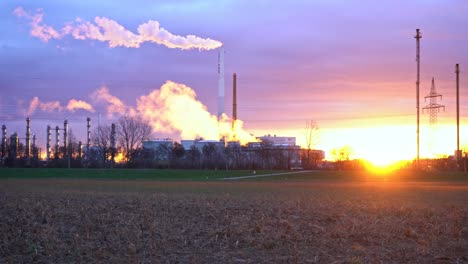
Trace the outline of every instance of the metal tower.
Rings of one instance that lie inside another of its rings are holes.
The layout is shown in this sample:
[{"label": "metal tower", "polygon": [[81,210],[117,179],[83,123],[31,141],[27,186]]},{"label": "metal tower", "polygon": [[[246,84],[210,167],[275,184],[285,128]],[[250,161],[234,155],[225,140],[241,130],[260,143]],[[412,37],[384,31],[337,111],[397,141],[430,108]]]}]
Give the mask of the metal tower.
[{"label": "metal tower", "polygon": [[429,112],[430,118],[430,126],[433,127],[438,124],[437,123],[437,119],[438,113],[439,112],[441,108],[445,111],[445,106],[437,103],[437,98],[438,98],[442,99],[442,95],[437,93],[436,90],[434,82],[434,78],[432,78],[432,83],[430,92],[426,97],[425,95],[425,100],[429,98],[429,104],[425,107],[423,107],[423,111],[425,110]]},{"label": "metal tower", "polygon": [[416,37],[415,35],[416,41],[416,52],[417,70],[416,91],[416,98],[417,118],[417,132],[416,130],[417,136],[417,162],[419,165],[420,155],[420,108],[419,101],[420,101],[419,97],[420,73],[420,40],[422,37],[420,33],[419,29],[416,29]]}]

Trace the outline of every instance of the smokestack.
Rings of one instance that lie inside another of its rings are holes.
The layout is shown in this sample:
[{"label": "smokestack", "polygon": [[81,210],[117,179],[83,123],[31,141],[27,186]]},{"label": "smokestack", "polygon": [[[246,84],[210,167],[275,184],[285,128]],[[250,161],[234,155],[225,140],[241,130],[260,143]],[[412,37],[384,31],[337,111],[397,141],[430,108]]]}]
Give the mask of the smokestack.
[{"label": "smokestack", "polygon": [[86,148],[87,153],[89,153],[90,145],[90,136],[91,132],[90,131],[91,126],[90,122],[91,120],[88,116],[87,121],[87,146],[86,144],[87,150]]},{"label": "smokestack", "polygon": [[46,150],[46,155],[48,161],[50,159],[51,143],[51,129],[50,125],[47,125],[47,133]]},{"label": "smokestack", "polygon": [[235,123],[237,119],[237,76],[235,72],[233,75],[233,111],[232,120],[233,118],[232,124],[232,128],[234,128]]},{"label": "smokestack", "polygon": [[224,46],[219,47],[218,60],[218,119],[220,119],[225,110],[224,109],[224,84],[225,86],[224,79]]},{"label": "smokestack", "polygon": [[459,71],[459,64],[456,64],[455,66],[456,80],[456,109],[457,135],[457,149],[456,153],[457,165],[460,166],[461,153],[460,150],[459,130]]},{"label": "smokestack", "polygon": [[416,91],[416,98],[417,118],[417,131],[416,129],[417,137],[417,164],[419,167],[420,155],[420,100],[419,95],[420,81],[420,40],[422,37],[419,29],[416,29],[416,37],[415,35],[416,41],[416,54],[417,70]]},{"label": "smokestack", "polygon": [[2,125],[2,140],[1,147],[2,153],[2,157],[5,157],[6,155],[7,139],[7,129],[5,125]]},{"label": "smokestack", "polygon": [[60,131],[59,126],[56,126],[56,139],[55,154],[55,158],[58,159],[59,157],[59,137]]},{"label": "smokestack", "polygon": [[26,122],[27,123],[26,130],[26,140],[25,153],[25,157],[28,158],[30,157],[30,135],[31,137],[30,128],[30,119],[31,118],[27,117]]},{"label": "smokestack", "polygon": [[64,156],[68,155],[67,154],[68,138],[68,120],[64,120],[64,145],[63,143],[64,149]]}]

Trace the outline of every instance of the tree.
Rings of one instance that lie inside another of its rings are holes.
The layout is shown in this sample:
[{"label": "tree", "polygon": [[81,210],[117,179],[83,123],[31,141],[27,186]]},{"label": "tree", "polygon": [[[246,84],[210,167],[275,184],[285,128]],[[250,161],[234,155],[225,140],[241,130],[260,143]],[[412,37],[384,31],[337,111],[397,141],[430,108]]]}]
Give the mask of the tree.
[{"label": "tree", "polygon": [[335,161],[340,169],[344,169],[347,162],[348,164],[350,159],[350,158],[353,154],[354,156],[354,151],[351,146],[347,145],[346,146],[339,148],[332,149],[331,153],[335,160]]},{"label": "tree", "polygon": [[136,149],[141,148],[143,140],[148,139],[151,134],[152,129],[149,123],[145,121],[138,117],[134,117],[126,115],[119,118],[117,126],[117,131],[119,139],[119,142],[123,150],[125,159],[127,162],[131,159],[132,155]]},{"label": "tree", "polygon": [[316,162],[311,162],[311,150],[312,150],[314,146],[316,146],[319,140],[320,132],[318,124],[313,120],[307,120],[306,123],[305,135],[306,143],[306,159],[303,160],[305,161],[303,165],[308,168],[309,167]]},{"label": "tree", "polygon": [[109,126],[100,126],[96,128],[95,129],[91,136],[91,138],[94,143],[95,151],[97,156],[99,160],[100,166],[105,166],[105,164],[110,155],[111,146],[110,143],[111,131],[111,127]]}]

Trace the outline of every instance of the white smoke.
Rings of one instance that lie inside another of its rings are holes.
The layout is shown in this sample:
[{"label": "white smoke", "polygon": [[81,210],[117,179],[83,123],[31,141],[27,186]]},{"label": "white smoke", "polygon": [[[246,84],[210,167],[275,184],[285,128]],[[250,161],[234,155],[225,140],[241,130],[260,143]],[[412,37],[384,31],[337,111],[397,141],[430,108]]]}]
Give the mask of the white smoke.
[{"label": "white smoke", "polygon": [[173,34],[161,27],[158,21],[151,20],[138,26],[137,30],[138,34],[131,32],[114,20],[104,17],[95,17],[94,22],[82,21],[79,17],[73,22],[68,22],[59,32],[52,27],[42,23],[43,15],[42,9],[38,9],[36,14],[31,14],[21,7],[17,7],[13,13],[18,17],[23,17],[30,20],[31,30],[31,35],[40,39],[46,43],[51,39],[56,39],[61,38],[66,35],[70,35],[74,38],[80,40],[90,39],[108,43],[109,47],[113,48],[120,46],[130,48],[139,48],[142,43],[146,42],[150,42],[163,45],[169,48],[178,48],[184,50],[194,49],[207,50],[215,49],[221,47],[222,42],[208,38],[203,38],[193,35],[181,36]]},{"label": "white smoke", "polygon": [[216,116],[209,113],[206,106],[197,99],[195,91],[191,88],[183,84],[167,81],[160,88],[138,98],[136,109],[126,105],[118,98],[113,95],[111,95],[107,87],[101,87],[91,95],[96,101],[103,102],[108,102],[107,113],[111,116],[116,113],[123,114],[137,115],[150,123],[154,132],[169,133],[177,133],[181,138],[188,139],[192,139],[198,137],[217,140],[223,138],[227,140],[238,140],[242,143],[252,142],[257,140],[241,127],[243,124],[241,120],[237,120],[232,129],[232,120],[224,114],[219,120]]},{"label": "white smoke", "polygon": [[115,96],[114,96],[109,93],[109,89],[105,86],[103,86],[91,94],[91,98],[96,102],[103,102],[108,104],[107,109],[107,113],[110,118],[116,113],[122,115],[131,115],[131,116],[135,115],[135,110],[132,108],[125,105],[120,99]]},{"label": "white smoke", "polygon": [[95,111],[93,107],[87,102],[81,100],[71,99],[68,103],[66,107],[63,107],[59,101],[54,101],[44,102],[39,99],[36,95],[30,102],[28,108],[25,113],[28,117],[38,110],[38,109],[42,111],[48,112],[52,112],[56,111],[60,112],[65,109],[71,112],[74,112],[80,109],[85,110],[91,112]]},{"label": "white smoke", "polygon": [[43,102],[42,103],[36,95],[31,101],[29,105],[29,107],[26,113],[28,116],[33,114],[38,108],[43,111],[50,112],[54,111],[55,110],[59,111],[59,112],[63,110],[63,107],[61,106],[59,101]]},{"label": "white smoke", "polygon": [[81,100],[71,99],[68,103],[66,107],[70,112],[74,112],[80,109],[82,109],[91,112],[95,112],[94,108],[88,103],[84,101]]}]

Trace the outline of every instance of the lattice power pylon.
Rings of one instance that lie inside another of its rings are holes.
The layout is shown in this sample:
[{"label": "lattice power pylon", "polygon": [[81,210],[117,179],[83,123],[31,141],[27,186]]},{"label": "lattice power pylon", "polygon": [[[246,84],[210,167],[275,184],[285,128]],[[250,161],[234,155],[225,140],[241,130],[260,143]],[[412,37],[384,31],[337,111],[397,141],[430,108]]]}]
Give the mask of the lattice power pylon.
[{"label": "lattice power pylon", "polygon": [[437,120],[438,114],[442,108],[445,112],[445,106],[437,103],[437,98],[438,98],[442,99],[442,95],[437,93],[436,90],[434,82],[434,78],[432,78],[432,84],[430,92],[426,97],[425,95],[425,99],[426,101],[429,97],[429,103],[426,107],[422,107],[423,111],[425,110],[429,112],[430,118],[430,125],[433,129],[437,124]]}]

